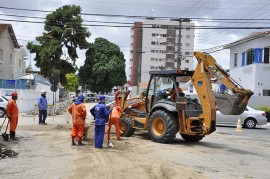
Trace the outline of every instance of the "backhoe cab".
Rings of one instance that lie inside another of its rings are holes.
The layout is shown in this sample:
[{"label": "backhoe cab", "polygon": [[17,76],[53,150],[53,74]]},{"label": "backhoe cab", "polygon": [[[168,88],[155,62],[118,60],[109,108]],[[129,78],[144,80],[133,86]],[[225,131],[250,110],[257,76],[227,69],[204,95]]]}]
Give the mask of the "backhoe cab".
[{"label": "backhoe cab", "polygon": [[[121,106],[124,110],[124,113],[121,117],[122,124],[121,125],[122,135],[128,137],[132,135],[135,129],[140,129],[147,130],[153,141],[164,143],[172,142],[178,131],[184,140],[189,141],[196,142],[200,140],[206,135],[210,134],[216,130],[216,102],[222,113],[229,114],[241,114],[246,106],[249,99],[253,92],[249,90],[246,90],[236,84],[222,68],[216,64],[214,58],[207,54],[199,52],[195,52],[194,54],[198,61],[198,64],[195,71],[175,70],[150,71],[150,79],[148,85],[147,90],[141,94],[138,98],[127,99],[129,92],[123,93],[121,100]],[[200,103],[195,99],[191,99],[182,94],[177,93],[173,103],[164,93],[174,87],[178,92],[176,83],[180,78],[190,76],[193,84],[197,92]],[[216,76],[228,89],[232,91],[233,95],[225,94],[217,94],[215,99],[212,89],[210,77],[210,73]]]}]

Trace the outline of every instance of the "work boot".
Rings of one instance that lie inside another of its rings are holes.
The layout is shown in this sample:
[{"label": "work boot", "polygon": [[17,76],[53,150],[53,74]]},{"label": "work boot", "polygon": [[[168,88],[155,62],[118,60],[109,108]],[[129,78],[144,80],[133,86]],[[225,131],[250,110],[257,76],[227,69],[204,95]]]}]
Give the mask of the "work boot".
[{"label": "work boot", "polygon": [[86,144],[83,144],[80,140],[77,145],[78,146],[84,146]]},{"label": "work boot", "polygon": [[71,146],[75,146],[76,144],[73,140]]},{"label": "work boot", "polygon": [[13,140],[18,140],[18,137],[15,137],[15,132],[10,132],[10,138]]}]

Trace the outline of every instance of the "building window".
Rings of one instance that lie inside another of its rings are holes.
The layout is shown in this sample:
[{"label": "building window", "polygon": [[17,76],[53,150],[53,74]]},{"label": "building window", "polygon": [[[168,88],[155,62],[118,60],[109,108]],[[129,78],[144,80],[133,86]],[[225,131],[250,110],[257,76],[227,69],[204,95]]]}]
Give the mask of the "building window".
[{"label": "building window", "polygon": [[151,61],[155,61],[155,58],[151,58]]},{"label": "building window", "polygon": [[151,53],[155,53],[155,50],[151,50]]},{"label": "building window", "polygon": [[155,45],[155,43],[157,42],[153,41],[152,40],[151,45]]},{"label": "building window", "polygon": [[189,52],[185,52],[185,55],[189,55]]},{"label": "building window", "polygon": [[190,47],[190,44],[188,43],[186,43],[186,47]]},{"label": "building window", "polygon": [[189,63],[189,60],[185,60],[185,63]]},{"label": "building window", "polygon": [[270,96],[270,90],[263,90],[263,96]]},{"label": "building window", "polygon": [[237,67],[237,60],[238,56],[236,52],[234,55],[234,67]]},{"label": "building window", "polygon": [[155,69],[155,67],[154,66],[150,66],[150,69]]},{"label": "building window", "polygon": [[154,33],[152,33],[152,37],[155,37],[157,35]]},{"label": "building window", "polygon": [[20,58],[19,60],[19,65],[20,69],[22,65],[22,60]]},{"label": "building window", "polygon": [[186,39],[190,39],[190,35],[186,35]]},{"label": "building window", "polygon": [[12,58],[12,54],[10,54],[10,65],[11,67],[13,63]]},{"label": "building window", "polygon": [[0,49],[0,61],[3,62],[3,49]]},{"label": "building window", "polygon": [[250,50],[248,50],[247,53],[247,61],[246,65],[253,64],[254,58],[254,50],[252,49]]},{"label": "building window", "polygon": [[270,53],[269,52],[269,48],[264,48],[264,63],[269,63],[269,57]]}]

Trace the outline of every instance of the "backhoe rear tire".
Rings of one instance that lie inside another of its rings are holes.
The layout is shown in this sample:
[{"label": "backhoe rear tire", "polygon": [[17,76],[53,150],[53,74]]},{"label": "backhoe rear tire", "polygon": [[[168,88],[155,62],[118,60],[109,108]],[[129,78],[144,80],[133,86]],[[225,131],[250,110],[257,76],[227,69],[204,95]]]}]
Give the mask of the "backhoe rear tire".
[{"label": "backhoe rear tire", "polygon": [[132,127],[132,119],[128,118],[125,118],[121,119],[120,127],[121,135],[121,136],[125,137],[129,137],[134,134],[135,129]]},{"label": "backhoe rear tire", "polygon": [[163,143],[168,143],[172,141],[176,136],[176,134],[178,130],[177,123],[175,117],[170,113],[164,110],[158,110],[154,112],[153,113],[150,118],[148,127],[148,131],[151,138],[154,142]]},{"label": "backhoe rear tire", "polygon": [[198,141],[202,140],[203,136],[195,136],[189,135],[181,134],[182,138],[187,142],[200,142]]}]

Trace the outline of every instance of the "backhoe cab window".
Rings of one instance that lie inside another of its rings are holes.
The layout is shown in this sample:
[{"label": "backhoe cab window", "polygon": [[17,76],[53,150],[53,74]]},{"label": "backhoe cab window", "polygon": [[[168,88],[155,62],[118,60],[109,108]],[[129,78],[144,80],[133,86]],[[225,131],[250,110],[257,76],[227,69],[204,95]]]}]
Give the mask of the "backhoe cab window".
[{"label": "backhoe cab window", "polygon": [[173,83],[172,79],[165,77],[158,77],[157,79],[156,88],[157,92],[159,90],[163,91],[165,90],[170,91],[171,87],[172,89]]},{"label": "backhoe cab window", "polygon": [[167,90],[165,91],[170,91],[171,87],[172,89],[173,83],[173,82],[171,78],[165,77],[154,77],[151,82],[150,88],[149,91],[149,96],[156,95],[156,94],[158,91],[162,91]]}]

